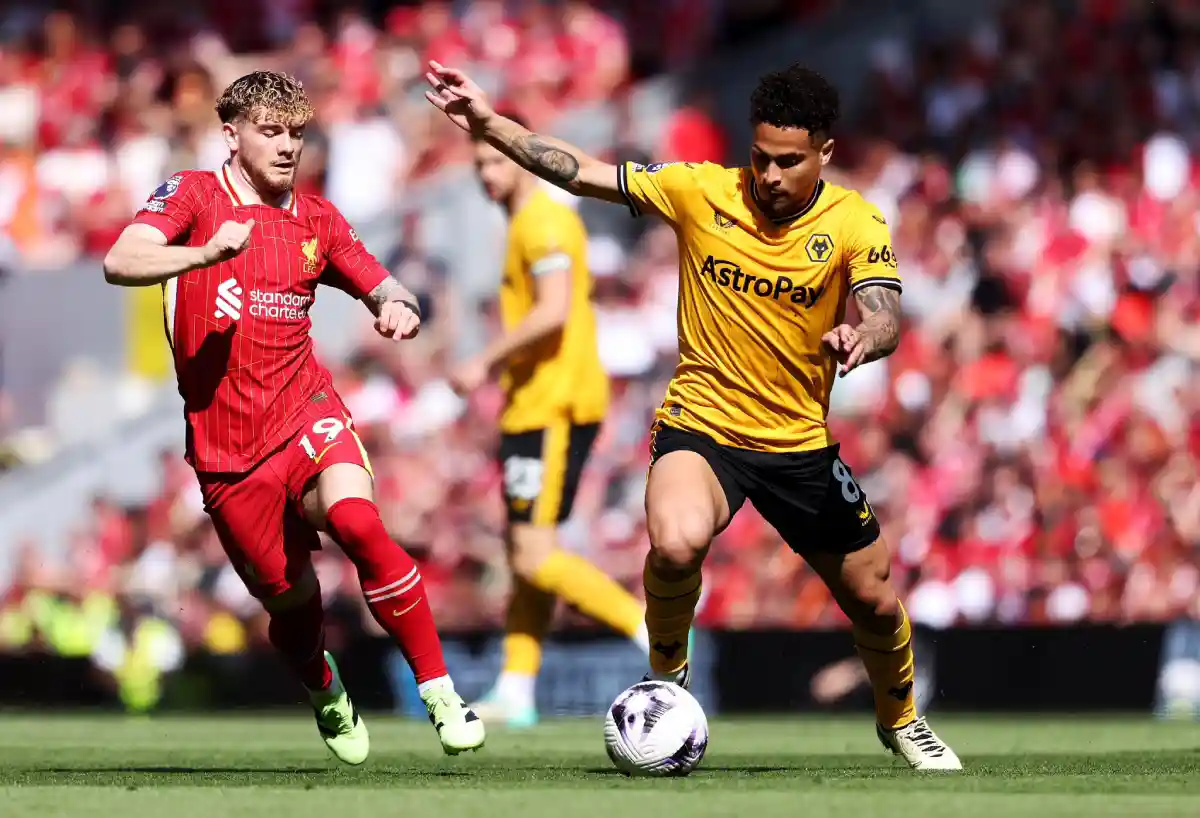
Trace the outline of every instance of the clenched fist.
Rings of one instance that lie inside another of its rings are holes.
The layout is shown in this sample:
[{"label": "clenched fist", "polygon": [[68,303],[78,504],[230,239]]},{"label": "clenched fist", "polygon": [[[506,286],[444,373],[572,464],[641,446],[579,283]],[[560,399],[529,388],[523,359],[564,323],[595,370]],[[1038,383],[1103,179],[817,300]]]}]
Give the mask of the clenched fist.
[{"label": "clenched fist", "polygon": [[211,259],[210,263],[218,263],[236,257],[249,245],[251,232],[255,222],[251,219],[244,223],[230,220],[221,224],[214,235],[206,244],[207,255]]},{"label": "clenched fist", "polygon": [[409,339],[417,335],[419,331],[421,318],[418,310],[414,304],[404,301],[388,301],[383,305],[375,322],[375,328],[378,333],[385,338],[397,340]]}]

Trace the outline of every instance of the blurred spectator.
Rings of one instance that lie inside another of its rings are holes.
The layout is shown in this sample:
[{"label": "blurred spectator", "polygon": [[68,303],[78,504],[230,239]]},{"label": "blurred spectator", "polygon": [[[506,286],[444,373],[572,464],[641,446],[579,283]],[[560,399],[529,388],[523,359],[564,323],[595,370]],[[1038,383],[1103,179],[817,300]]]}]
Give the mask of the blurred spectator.
[{"label": "blurred spectator", "polygon": [[[728,148],[723,130],[712,117],[710,99],[700,94],[692,103],[681,107],[671,113],[665,127],[661,145],[655,155],[659,161],[707,162],[722,163],[728,159]],[[731,159],[735,164],[737,159]]]},{"label": "blurred spectator", "polygon": [[329,149],[327,163],[325,196],[338,203],[338,207],[351,223],[370,223],[391,212],[400,200],[407,168],[406,149],[396,129],[388,118],[362,104],[349,117],[328,126]]}]

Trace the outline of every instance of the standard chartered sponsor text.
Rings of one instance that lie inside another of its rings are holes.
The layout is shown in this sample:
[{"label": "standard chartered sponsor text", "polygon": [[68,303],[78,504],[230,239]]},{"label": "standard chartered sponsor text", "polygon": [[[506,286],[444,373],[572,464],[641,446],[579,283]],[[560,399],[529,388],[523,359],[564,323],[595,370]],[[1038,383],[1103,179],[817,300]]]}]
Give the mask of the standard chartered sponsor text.
[{"label": "standard chartered sponsor text", "polygon": [[255,318],[270,320],[304,320],[313,301],[313,296],[287,292],[269,292],[258,290],[251,290],[249,315]]}]

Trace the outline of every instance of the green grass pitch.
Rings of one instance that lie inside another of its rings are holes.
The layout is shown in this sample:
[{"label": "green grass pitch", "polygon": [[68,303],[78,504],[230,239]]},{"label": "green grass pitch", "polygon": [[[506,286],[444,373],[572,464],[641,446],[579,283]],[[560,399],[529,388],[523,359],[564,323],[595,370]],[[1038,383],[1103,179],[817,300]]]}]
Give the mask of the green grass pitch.
[{"label": "green grass pitch", "polygon": [[1144,718],[992,718],[937,716],[931,722],[963,757],[964,774],[914,774],[880,750],[869,717],[713,721],[708,755],[699,770],[687,779],[629,780],[612,771],[603,752],[600,720],[557,721],[527,732],[492,731],[486,750],[454,759],[442,757],[430,726],[381,716],[368,718],[373,740],[373,757],[360,769],[339,768],[322,747],[310,719],[299,709],[290,716],[251,714],[205,718],[144,718],[0,715],[0,814],[6,818],[65,816],[117,816],[121,818],[353,818],[357,816],[403,816],[407,818],[634,818],[638,816],[731,816],[808,818],[901,815],[952,818],[1200,815],[1200,725],[1157,722]]}]

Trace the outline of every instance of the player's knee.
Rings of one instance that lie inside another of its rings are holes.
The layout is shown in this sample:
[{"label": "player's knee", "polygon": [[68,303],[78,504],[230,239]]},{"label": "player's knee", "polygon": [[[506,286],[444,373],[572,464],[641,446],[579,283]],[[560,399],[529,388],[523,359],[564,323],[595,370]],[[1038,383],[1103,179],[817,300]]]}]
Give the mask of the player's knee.
[{"label": "player's knee", "polygon": [[708,550],[713,535],[714,527],[710,516],[698,508],[673,514],[653,514],[649,520],[649,531],[651,546],[651,558],[658,568],[690,575],[699,569]]},{"label": "player's knee", "polygon": [[375,537],[382,526],[382,522],[377,509],[371,501],[359,498],[347,498],[330,507],[326,515],[326,529],[339,544],[349,544],[369,541]]},{"label": "player's knee", "polygon": [[515,576],[528,582],[534,582],[539,570],[556,545],[556,533],[554,528],[545,526],[537,526],[526,524],[515,524],[510,529],[508,537],[508,553],[511,570]]}]

